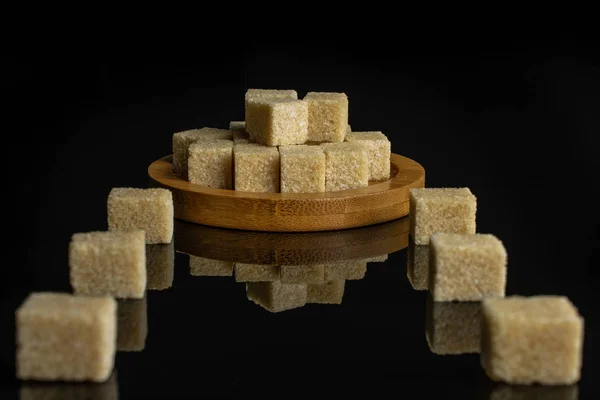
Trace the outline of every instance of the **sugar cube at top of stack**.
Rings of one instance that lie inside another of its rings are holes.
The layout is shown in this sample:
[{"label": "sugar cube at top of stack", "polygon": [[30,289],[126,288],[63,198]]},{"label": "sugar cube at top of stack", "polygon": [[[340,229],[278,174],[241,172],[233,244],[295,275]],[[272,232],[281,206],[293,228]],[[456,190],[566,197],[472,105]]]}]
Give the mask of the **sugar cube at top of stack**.
[{"label": "sugar cube at top of stack", "polygon": [[348,97],[343,93],[310,92],[300,101],[296,91],[289,90],[248,89],[245,99],[246,130],[252,140],[260,144],[271,146],[302,144],[308,142],[344,142],[348,124]]},{"label": "sugar cube at top of stack", "polygon": [[308,102],[298,99],[297,92],[293,90],[279,90],[249,89],[245,97],[245,106],[246,130],[249,134],[251,140],[259,144],[271,146],[302,144],[308,140]]}]

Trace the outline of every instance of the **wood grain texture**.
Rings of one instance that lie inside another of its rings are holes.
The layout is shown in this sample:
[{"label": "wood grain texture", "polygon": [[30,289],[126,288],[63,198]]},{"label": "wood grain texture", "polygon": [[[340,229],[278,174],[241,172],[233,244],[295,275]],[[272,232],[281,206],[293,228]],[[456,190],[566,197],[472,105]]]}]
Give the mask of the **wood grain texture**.
[{"label": "wood grain texture", "polygon": [[179,220],[175,220],[174,245],[177,252],[211,259],[251,264],[274,265],[312,265],[376,257],[395,252],[407,247],[409,239],[409,222],[407,217],[384,223],[365,227],[334,231],[293,233],[259,232],[237,230],[211,227]]},{"label": "wood grain texture", "polygon": [[152,163],[148,169],[148,174],[158,186],[170,189],[173,194],[175,218],[191,222],[217,227],[257,231],[286,232],[307,232],[345,229],[370,225],[389,221],[409,215],[409,188],[424,188],[425,174],[424,168],[415,161],[396,154],[391,154],[391,179],[381,182],[372,182],[368,187],[336,192],[296,194],[284,193],[254,193],[220,189],[207,188],[192,184],[173,173],[172,156],[167,156]]}]

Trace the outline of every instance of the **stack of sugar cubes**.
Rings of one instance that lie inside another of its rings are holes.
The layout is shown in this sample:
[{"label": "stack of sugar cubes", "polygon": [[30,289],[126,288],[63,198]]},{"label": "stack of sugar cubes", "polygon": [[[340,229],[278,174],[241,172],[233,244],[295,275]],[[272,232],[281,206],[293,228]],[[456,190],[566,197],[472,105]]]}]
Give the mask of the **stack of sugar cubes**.
[{"label": "stack of sugar cubes", "polygon": [[175,173],[192,183],[205,187],[250,192],[312,193],[338,191],[368,186],[369,181],[382,181],[390,178],[391,143],[381,131],[365,132],[352,132],[348,122],[348,97],[343,93],[308,92],[303,99],[299,99],[296,90],[249,89],[245,96],[245,121],[231,121],[229,129],[205,128],[189,130],[173,134],[173,169]]},{"label": "stack of sugar cubes", "polygon": [[[17,346],[16,363],[17,378],[28,380],[51,381],[85,381],[104,382],[111,376],[116,352],[122,343],[126,345],[124,350],[139,348],[139,339],[129,344],[126,337],[122,339],[120,319],[128,313],[137,312],[135,306],[125,306],[122,312],[116,313],[123,303],[117,304],[116,299],[143,299],[148,288],[146,255],[147,245],[163,245],[172,242],[174,224],[172,194],[168,189],[112,188],[107,200],[107,214],[108,230],[73,234],[69,247],[69,276],[73,293],[43,292],[31,293],[16,311]],[[168,282],[154,280],[152,288],[160,290],[171,286],[173,274],[167,275]],[[133,333],[145,341],[145,331],[142,327]],[[142,313],[146,304],[142,302]]]},{"label": "stack of sugar cubes", "polygon": [[[518,384],[534,384],[565,385],[577,382],[581,375],[584,322],[577,309],[566,297],[553,295],[523,296],[505,296],[507,272],[507,252],[502,242],[492,234],[476,233],[476,220],[477,200],[469,188],[411,188],[410,217],[409,279],[414,286],[421,281],[416,275],[426,276],[431,298],[434,302],[481,302],[481,325],[479,342],[472,348],[480,347],[481,363],[487,374],[492,380]],[[428,259],[427,273],[415,274],[415,270],[424,267],[417,265]],[[432,349],[438,339],[427,330],[427,339]]]}]

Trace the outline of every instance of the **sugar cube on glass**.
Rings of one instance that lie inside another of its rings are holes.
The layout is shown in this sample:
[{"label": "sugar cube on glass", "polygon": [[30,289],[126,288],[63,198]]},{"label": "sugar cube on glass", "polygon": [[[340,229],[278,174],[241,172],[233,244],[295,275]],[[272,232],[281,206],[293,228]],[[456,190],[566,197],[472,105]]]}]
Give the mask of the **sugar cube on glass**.
[{"label": "sugar cube on glass", "polygon": [[147,244],[170,243],[173,235],[174,213],[172,193],[168,189],[156,188],[143,189],[137,188],[112,188],[107,201],[108,231],[120,231],[143,230],[147,233],[145,237]]},{"label": "sugar cube on glass", "polygon": [[147,282],[146,259],[146,250],[144,236],[144,231],[132,231],[130,232],[99,232],[77,233],[73,235],[69,247],[68,259],[70,274],[70,283],[75,294],[82,295],[108,295],[119,298],[143,298]]},{"label": "sugar cube on glass", "polygon": [[410,190],[410,208],[409,212],[410,226],[410,234],[417,245],[427,245],[431,235],[438,232],[472,234],[476,233],[476,198],[468,188],[415,188]]},{"label": "sugar cube on glass", "polygon": [[117,303],[112,297],[92,297],[76,296],[65,293],[38,292],[30,294],[16,311],[16,373],[18,378],[24,380],[55,381],[84,381],[105,382],[109,377],[113,369],[116,347],[117,323]]},{"label": "sugar cube on glass", "polygon": [[481,363],[487,374],[492,380],[525,385],[533,384],[564,385],[573,384],[580,380],[584,337],[584,321],[575,306],[565,296],[548,296],[540,295],[530,297],[516,296],[484,299],[482,303],[482,338]]}]

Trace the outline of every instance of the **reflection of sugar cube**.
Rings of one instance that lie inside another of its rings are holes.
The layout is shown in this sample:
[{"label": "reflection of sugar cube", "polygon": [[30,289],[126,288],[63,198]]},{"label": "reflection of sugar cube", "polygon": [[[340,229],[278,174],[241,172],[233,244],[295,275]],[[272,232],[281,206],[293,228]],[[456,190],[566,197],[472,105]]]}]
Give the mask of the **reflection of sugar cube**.
[{"label": "reflection of sugar cube", "polygon": [[332,304],[341,304],[345,287],[345,280],[335,280],[319,284],[311,284],[307,285],[307,303]]},{"label": "reflection of sugar cube", "polygon": [[249,282],[246,284],[247,298],[269,311],[274,312],[279,312],[301,307],[305,305],[307,300],[307,285],[303,284],[286,284],[279,281],[271,282]]}]

